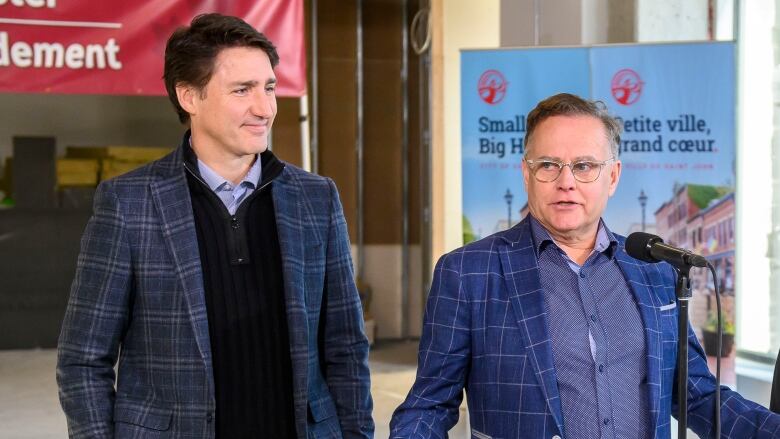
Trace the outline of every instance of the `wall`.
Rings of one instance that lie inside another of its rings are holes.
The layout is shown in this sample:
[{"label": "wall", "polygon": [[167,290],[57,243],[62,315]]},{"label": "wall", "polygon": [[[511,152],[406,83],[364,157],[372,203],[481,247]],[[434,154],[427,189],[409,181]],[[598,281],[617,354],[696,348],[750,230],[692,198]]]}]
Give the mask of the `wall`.
[{"label": "wall", "polygon": [[471,48],[493,48],[499,46],[501,25],[500,0],[481,1],[478,8],[473,2],[465,0],[433,0],[435,25],[432,57],[433,81],[433,173],[432,177],[433,193],[433,243],[432,255],[434,260],[444,253],[462,245],[461,142],[460,69],[460,50]]},{"label": "wall", "polygon": [[708,0],[688,0],[684,1],[672,0],[636,0],[636,42],[666,41],[692,41],[708,39]]},{"label": "wall", "polygon": [[537,12],[534,0],[501,0],[501,47],[514,47],[531,46],[536,45],[534,27],[537,23],[535,16],[538,12],[538,44],[544,46],[572,45],[629,42],[634,40],[635,2],[622,0],[551,0],[539,1]]},{"label": "wall", "polygon": [[0,100],[0,112],[3,116],[0,126],[0,159],[12,153],[12,137],[16,135],[45,136],[56,136],[61,153],[68,145],[125,145],[174,146],[178,144],[182,130],[172,106],[166,97],[137,97],[88,95],[2,94]]}]

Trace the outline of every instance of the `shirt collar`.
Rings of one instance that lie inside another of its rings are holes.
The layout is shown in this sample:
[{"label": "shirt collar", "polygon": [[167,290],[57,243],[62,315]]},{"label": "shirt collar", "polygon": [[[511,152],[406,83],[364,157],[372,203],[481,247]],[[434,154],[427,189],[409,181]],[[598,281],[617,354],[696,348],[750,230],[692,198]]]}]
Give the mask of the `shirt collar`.
[{"label": "shirt collar", "polygon": [[[195,155],[194,151],[191,147],[191,137],[188,137],[188,144],[189,147],[187,152],[192,154],[190,161],[193,157],[197,162],[197,168],[201,178],[204,180],[212,191],[220,190],[226,184],[231,184],[227,180],[218,174]],[[258,185],[261,180],[262,174],[262,166],[260,156],[256,155],[253,163],[249,170],[242,180],[238,185],[231,185],[231,187],[236,187],[244,185],[254,188]]]},{"label": "shirt collar", "polygon": [[[600,219],[595,242],[594,251],[603,253],[610,258],[614,257],[616,247],[618,243],[616,238],[613,233],[609,230],[602,219]],[[557,245],[549,233],[539,221],[529,214],[529,218],[530,222],[534,247],[537,257],[549,244],[553,244]]]},{"label": "shirt collar", "polygon": [[213,191],[217,191],[227,184],[234,188],[242,185],[249,186],[253,188],[257,185],[260,180],[261,174],[261,161],[257,155],[252,165],[247,173],[239,184],[234,185],[221,176],[199,159],[197,160],[198,164],[198,169],[202,178]]}]

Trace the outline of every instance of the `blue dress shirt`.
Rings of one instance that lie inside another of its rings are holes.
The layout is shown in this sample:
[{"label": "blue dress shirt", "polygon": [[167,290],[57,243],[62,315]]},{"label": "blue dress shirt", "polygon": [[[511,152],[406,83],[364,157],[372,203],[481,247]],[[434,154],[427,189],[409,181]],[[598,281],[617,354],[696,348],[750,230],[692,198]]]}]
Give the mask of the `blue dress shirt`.
[{"label": "blue dress shirt", "polygon": [[200,175],[215,194],[220,198],[231,215],[235,214],[239,206],[256,188],[259,183],[262,176],[262,170],[260,158],[258,154],[253,164],[241,182],[237,185],[235,185],[219,175],[198,158],[198,167]]},{"label": "blue dress shirt", "polygon": [[600,221],[594,250],[582,266],[574,262],[554,241],[540,223],[531,217],[531,226],[548,317],[554,364],[559,387],[566,438],[645,438],[651,436],[648,420],[647,367],[644,327],[634,296],[614,258],[617,241],[604,224]]}]

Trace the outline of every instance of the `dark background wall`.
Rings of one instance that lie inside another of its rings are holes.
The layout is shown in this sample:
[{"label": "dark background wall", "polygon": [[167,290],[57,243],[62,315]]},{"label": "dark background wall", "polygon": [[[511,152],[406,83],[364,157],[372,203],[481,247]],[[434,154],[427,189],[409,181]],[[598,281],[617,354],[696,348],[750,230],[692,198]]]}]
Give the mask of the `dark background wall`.
[{"label": "dark background wall", "polygon": [[81,234],[89,216],[89,211],[78,210],[45,209],[35,210],[9,209],[0,212],[0,349],[11,349],[55,346],[68,295],[68,289],[74,273]]}]

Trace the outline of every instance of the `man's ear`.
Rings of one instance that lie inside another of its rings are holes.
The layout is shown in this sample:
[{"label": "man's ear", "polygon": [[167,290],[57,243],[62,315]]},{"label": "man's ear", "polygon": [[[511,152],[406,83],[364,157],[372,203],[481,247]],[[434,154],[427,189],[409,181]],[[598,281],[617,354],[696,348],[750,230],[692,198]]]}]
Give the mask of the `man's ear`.
[{"label": "man's ear", "polygon": [[188,113],[191,115],[197,114],[197,103],[199,96],[199,92],[191,86],[180,84],[175,86],[178,101],[180,106]]}]

